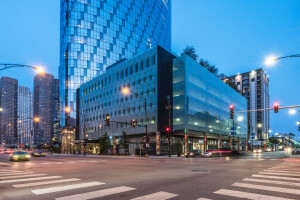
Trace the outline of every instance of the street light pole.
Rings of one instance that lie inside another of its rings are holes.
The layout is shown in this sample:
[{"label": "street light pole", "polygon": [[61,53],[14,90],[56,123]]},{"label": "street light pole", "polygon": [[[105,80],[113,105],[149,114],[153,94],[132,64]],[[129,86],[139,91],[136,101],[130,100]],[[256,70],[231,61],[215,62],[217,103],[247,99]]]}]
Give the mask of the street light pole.
[{"label": "street light pole", "polygon": [[125,94],[132,93],[138,98],[139,98],[140,101],[144,103],[145,119],[145,133],[146,131],[145,135],[146,139],[145,144],[145,156],[148,157],[148,151],[147,153],[149,146],[148,129],[147,131],[148,127],[147,108],[146,98],[144,98],[128,88],[123,88],[122,93]]},{"label": "street light pole", "polygon": [[40,67],[26,65],[18,64],[6,64],[0,63],[0,71],[3,70],[9,69],[10,68],[21,67],[30,68],[34,69],[39,72],[43,72],[44,70]]}]

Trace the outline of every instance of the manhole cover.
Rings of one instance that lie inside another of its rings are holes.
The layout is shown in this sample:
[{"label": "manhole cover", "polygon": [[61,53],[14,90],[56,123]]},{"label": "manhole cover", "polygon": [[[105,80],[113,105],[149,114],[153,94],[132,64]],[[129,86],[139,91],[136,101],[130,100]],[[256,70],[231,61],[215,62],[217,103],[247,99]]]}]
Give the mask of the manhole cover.
[{"label": "manhole cover", "polygon": [[193,172],[201,172],[204,173],[209,171],[207,170],[196,169],[194,169],[196,170],[190,170]]}]

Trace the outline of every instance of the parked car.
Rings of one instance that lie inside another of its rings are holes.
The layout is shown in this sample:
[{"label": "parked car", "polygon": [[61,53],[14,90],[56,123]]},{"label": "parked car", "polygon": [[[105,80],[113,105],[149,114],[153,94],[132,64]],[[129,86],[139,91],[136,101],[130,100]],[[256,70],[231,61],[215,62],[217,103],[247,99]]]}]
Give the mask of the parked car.
[{"label": "parked car", "polygon": [[6,149],[5,152],[5,154],[10,154],[14,152],[14,151],[10,149]]},{"label": "parked car", "polygon": [[11,161],[28,161],[30,158],[31,157],[27,152],[23,151],[16,151],[12,153],[12,155],[11,153],[9,157]]},{"label": "parked car", "polygon": [[31,153],[32,156],[39,157],[43,157],[47,155],[48,154],[42,151],[35,151]]},{"label": "parked car", "polygon": [[200,150],[193,150],[194,157],[201,156],[202,151]]},{"label": "parked car", "polygon": [[296,155],[300,155],[300,150],[298,149],[294,149],[293,151],[292,149],[292,154]]},{"label": "parked car", "polygon": [[213,157],[213,153],[211,152],[205,151],[207,152],[202,152],[201,155],[201,157],[209,157],[209,158]]}]

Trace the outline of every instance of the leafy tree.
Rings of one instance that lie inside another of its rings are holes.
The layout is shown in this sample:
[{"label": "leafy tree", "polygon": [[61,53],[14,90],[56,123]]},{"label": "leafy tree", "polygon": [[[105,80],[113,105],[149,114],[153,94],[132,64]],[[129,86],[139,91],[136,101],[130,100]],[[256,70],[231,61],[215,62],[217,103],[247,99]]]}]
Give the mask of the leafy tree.
[{"label": "leafy tree", "polygon": [[270,143],[273,144],[279,144],[280,143],[276,137],[270,137],[269,140]]},{"label": "leafy tree", "polygon": [[218,76],[218,71],[219,71],[217,67],[215,65],[211,65],[208,60],[205,60],[201,58],[199,61],[200,65],[207,69],[209,71],[217,76]]},{"label": "leafy tree", "polygon": [[220,73],[218,76],[221,80],[227,78],[227,77],[224,73]]},{"label": "leafy tree", "polygon": [[197,60],[197,58],[200,56],[198,56],[194,47],[195,46],[191,46],[187,45],[183,50],[181,54],[182,55],[187,55],[191,57],[192,59]]},{"label": "leafy tree", "polygon": [[111,144],[109,138],[106,132],[102,137],[99,138],[100,152],[101,153],[106,153],[109,148],[110,150]]},{"label": "leafy tree", "polygon": [[126,151],[129,147],[129,139],[127,134],[125,133],[127,132],[122,131],[123,134],[120,139],[119,143],[121,148],[125,149]]}]

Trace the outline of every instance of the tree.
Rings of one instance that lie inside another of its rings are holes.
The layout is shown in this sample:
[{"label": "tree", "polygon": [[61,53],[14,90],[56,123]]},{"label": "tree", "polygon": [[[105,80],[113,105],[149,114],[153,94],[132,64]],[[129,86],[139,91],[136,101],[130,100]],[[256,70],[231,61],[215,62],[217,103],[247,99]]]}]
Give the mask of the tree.
[{"label": "tree", "polygon": [[199,61],[200,65],[207,69],[209,71],[217,76],[218,76],[218,71],[219,71],[217,67],[215,65],[211,65],[208,60],[205,60],[201,58]]},{"label": "tree", "polygon": [[128,150],[129,146],[129,139],[126,133],[127,132],[122,131],[123,134],[120,139],[119,143],[121,148],[126,149],[124,150]]},{"label": "tree", "polygon": [[221,80],[227,78],[227,77],[224,73],[220,73],[218,76]]},{"label": "tree", "polygon": [[183,50],[181,54],[182,55],[187,55],[191,57],[193,59],[197,61],[197,58],[200,56],[198,56],[194,47],[195,46],[191,46],[187,45]]},{"label": "tree", "polygon": [[273,144],[279,144],[280,143],[276,137],[270,137],[269,140],[270,143]]},{"label": "tree", "polygon": [[99,137],[100,152],[100,153],[104,153],[104,154],[106,153],[109,148],[110,150],[111,144],[109,138],[106,132],[100,139]]}]

